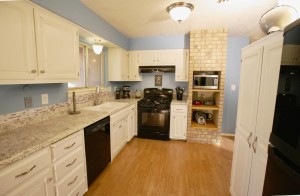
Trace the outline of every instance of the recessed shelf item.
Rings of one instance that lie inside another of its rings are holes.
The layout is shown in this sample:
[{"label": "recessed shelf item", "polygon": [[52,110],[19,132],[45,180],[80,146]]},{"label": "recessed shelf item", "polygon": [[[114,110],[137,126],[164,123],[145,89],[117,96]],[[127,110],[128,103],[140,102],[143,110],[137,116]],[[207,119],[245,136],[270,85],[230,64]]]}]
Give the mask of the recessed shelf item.
[{"label": "recessed shelf item", "polygon": [[192,109],[197,110],[219,110],[218,106],[214,105],[213,106],[203,105],[192,105]]},{"label": "recessed shelf item", "polygon": [[220,90],[218,89],[192,89],[193,92],[220,92]]},{"label": "recessed shelf item", "polygon": [[200,123],[200,125],[194,120],[192,120],[191,125],[192,128],[205,129],[218,130],[217,126],[215,125],[213,121],[207,121],[206,124],[202,125]]}]

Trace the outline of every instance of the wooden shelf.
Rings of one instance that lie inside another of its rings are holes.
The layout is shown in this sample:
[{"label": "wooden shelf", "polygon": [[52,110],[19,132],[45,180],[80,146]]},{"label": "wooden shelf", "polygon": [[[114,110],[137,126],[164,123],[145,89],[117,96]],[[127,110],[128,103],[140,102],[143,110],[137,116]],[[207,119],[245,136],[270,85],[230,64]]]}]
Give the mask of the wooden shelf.
[{"label": "wooden shelf", "polygon": [[220,90],[218,89],[192,89],[193,92],[212,92],[210,93],[215,92],[220,92]]},{"label": "wooden shelf", "polygon": [[219,110],[218,106],[214,105],[213,106],[199,105],[192,105],[192,109],[203,110]]},{"label": "wooden shelf", "polygon": [[217,126],[215,125],[213,121],[207,121],[205,125],[199,125],[196,121],[192,120],[191,125],[192,129],[193,128],[205,129],[218,130]]}]

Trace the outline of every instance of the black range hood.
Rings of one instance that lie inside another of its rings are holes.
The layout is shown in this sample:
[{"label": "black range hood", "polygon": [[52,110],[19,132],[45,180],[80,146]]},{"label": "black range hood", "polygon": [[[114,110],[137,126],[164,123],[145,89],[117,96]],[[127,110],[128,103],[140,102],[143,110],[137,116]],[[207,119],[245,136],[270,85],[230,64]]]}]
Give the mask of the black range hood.
[{"label": "black range hood", "polygon": [[139,66],[139,69],[141,73],[148,73],[159,72],[163,72],[174,73],[175,71],[175,66]]}]

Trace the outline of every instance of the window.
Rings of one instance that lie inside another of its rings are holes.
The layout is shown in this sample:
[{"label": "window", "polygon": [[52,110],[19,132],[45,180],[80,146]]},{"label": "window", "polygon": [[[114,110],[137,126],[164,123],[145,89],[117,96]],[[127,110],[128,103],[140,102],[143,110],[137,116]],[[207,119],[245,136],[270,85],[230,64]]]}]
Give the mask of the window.
[{"label": "window", "polygon": [[79,73],[79,81],[77,82],[72,82],[68,83],[68,87],[71,88],[82,88],[94,86],[99,86],[103,84],[103,79],[104,69],[102,57],[102,54],[98,55],[95,54],[90,46],[82,44],[80,44],[79,49],[79,64],[80,68]]}]

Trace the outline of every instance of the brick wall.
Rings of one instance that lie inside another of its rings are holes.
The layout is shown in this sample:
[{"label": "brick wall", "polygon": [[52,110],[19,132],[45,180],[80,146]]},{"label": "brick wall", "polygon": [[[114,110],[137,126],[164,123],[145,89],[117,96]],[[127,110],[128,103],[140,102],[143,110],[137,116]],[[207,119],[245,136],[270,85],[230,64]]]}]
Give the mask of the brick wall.
[{"label": "brick wall", "polygon": [[[224,94],[224,86],[226,67],[227,39],[227,29],[212,29],[208,30],[190,31],[190,51],[189,74],[188,111],[188,120],[187,141],[193,141],[207,143],[214,143],[218,142],[219,133],[221,132],[223,110]],[[202,92],[193,92],[193,71],[220,71],[219,86],[220,92],[214,93],[210,93],[210,95],[213,95],[216,104],[220,109],[216,111],[209,111],[213,113],[213,120],[216,126],[216,129],[204,128],[200,128],[196,126],[191,126],[192,122],[192,103],[193,97]]]}]

